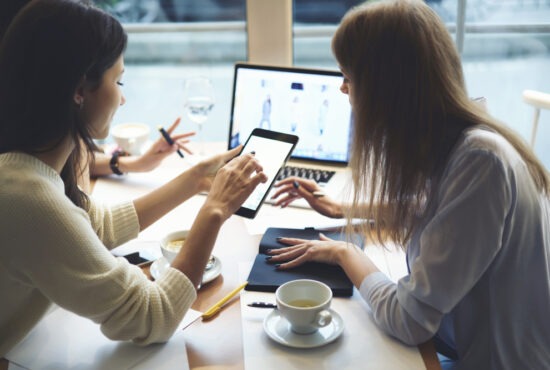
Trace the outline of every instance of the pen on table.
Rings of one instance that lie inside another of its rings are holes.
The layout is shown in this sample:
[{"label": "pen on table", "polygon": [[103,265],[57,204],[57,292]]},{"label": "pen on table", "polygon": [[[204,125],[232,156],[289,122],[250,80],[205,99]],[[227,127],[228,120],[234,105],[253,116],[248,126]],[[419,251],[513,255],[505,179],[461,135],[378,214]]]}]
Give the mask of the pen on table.
[{"label": "pen on table", "polygon": [[219,301],[212,306],[206,311],[202,314],[202,320],[206,320],[210,319],[216,315],[220,311],[224,304],[228,302],[228,301],[239,293],[248,283],[249,282],[244,282],[239,286],[229,293]]},{"label": "pen on table", "polygon": [[[174,141],[173,140],[165,129],[161,126],[159,126],[158,129],[161,134],[166,141],[169,145],[174,145]],[[184,158],[184,156],[180,149],[178,147],[177,151],[178,155],[182,158]]]},{"label": "pen on table", "polygon": [[275,308],[277,307],[276,304],[263,302],[253,302],[248,304],[249,307],[260,308]]}]

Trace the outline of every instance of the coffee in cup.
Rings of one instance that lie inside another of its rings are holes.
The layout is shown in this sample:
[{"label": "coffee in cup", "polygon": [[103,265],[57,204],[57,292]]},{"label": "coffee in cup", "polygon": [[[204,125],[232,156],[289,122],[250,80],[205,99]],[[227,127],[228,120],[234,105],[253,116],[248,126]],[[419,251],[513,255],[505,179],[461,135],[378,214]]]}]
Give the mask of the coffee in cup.
[{"label": "coffee in cup", "polygon": [[332,298],[332,290],[325,284],[316,280],[300,279],[288,282],[280,286],[275,292],[276,298],[277,308],[282,316],[289,322],[292,331],[298,334],[310,334],[316,332],[319,328],[324,327],[330,324],[332,320],[332,314],[329,310]]},{"label": "coffee in cup", "polygon": [[142,148],[149,138],[150,129],[148,125],[141,123],[124,123],[122,124],[116,125],[111,128],[111,134],[119,147],[131,155],[141,155]]},{"label": "coffee in cup", "polygon": [[162,255],[171,263],[177,255],[179,251],[183,245],[188,234],[188,230],[182,230],[178,231],[172,232],[162,238],[160,243]]}]

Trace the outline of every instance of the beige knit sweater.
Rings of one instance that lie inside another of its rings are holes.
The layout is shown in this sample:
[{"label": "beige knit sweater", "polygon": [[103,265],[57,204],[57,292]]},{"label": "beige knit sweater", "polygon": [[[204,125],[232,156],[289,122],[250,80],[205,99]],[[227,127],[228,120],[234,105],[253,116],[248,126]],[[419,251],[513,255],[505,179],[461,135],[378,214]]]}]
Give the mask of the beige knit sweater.
[{"label": "beige knit sweater", "polygon": [[53,169],[34,157],[19,153],[0,154],[0,295],[0,358],[4,355],[34,327],[53,302],[66,309],[91,319],[101,325],[102,332],[113,340],[131,340],[139,344],[167,341],[196,297],[195,289],[187,277],[176,269],[171,269],[155,282],[149,281],[138,267],[128,264],[124,258],[115,258],[108,250],[137,236],[139,229],[137,215],[131,201],[110,207],[92,202],[90,211],[86,212],[75,206],[64,194],[64,186],[60,177]]}]

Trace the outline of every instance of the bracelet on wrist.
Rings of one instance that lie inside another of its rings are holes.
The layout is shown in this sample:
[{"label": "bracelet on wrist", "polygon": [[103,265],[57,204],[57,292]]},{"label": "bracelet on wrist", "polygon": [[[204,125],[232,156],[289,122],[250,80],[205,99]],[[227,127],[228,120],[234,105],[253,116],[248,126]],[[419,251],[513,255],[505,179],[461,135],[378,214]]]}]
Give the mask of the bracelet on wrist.
[{"label": "bracelet on wrist", "polygon": [[119,176],[123,175],[123,172],[120,170],[119,165],[119,157],[127,155],[124,151],[120,150],[117,150],[113,153],[109,163],[111,169],[113,173]]}]

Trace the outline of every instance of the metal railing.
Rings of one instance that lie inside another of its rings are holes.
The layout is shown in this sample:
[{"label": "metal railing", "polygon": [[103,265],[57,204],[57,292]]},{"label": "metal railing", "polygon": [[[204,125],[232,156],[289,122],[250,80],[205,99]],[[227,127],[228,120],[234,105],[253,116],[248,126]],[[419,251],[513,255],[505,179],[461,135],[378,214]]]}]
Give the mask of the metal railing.
[{"label": "metal railing", "polygon": [[[243,21],[236,21],[232,22],[210,22],[176,23],[150,23],[144,24],[138,23],[124,24],[125,30],[129,33],[163,33],[184,32],[188,33],[201,32],[246,32],[246,23]],[[495,24],[473,23],[466,23],[464,27],[465,33],[479,34],[496,33],[516,33],[520,34],[533,33],[550,33],[550,22],[548,23],[524,24]],[[293,33],[295,37],[332,37],[338,25],[295,25],[293,28]],[[456,24],[447,24],[447,27],[451,33],[456,33],[458,28]]]}]

